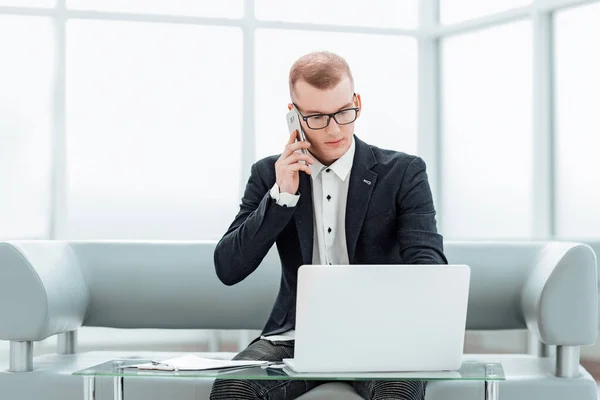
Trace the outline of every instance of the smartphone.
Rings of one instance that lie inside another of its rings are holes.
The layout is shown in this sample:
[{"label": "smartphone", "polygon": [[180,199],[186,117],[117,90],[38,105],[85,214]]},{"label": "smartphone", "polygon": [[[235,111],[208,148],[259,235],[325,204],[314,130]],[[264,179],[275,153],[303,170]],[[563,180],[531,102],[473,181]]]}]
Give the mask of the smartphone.
[{"label": "smartphone", "polygon": [[[301,127],[300,120],[298,113],[294,108],[288,112],[286,116],[287,121],[288,131],[291,134],[295,130],[297,130],[301,141],[306,141],[305,135]],[[308,155],[308,152],[306,148],[302,148],[301,150],[303,154]]]}]

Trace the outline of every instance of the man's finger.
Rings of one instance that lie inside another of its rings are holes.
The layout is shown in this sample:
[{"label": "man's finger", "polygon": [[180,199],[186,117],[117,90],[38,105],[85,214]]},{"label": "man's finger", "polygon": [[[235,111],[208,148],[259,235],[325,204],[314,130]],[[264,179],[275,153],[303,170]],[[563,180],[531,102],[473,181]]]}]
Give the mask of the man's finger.
[{"label": "man's finger", "polygon": [[290,133],[290,136],[288,141],[287,144],[293,144],[295,141],[297,137],[298,132],[299,131],[295,130],[294,131]]},{"label": "man's finger", "polygon": [[299,161],[305,161],[311,164],[314,164],[314,160],[309,156],[302,153],[292,153],[291,155],[282,160],[280,164],[286,165],[290,165]]},{"label": "man's finger", "polygon": [[301,170],[305,172],[310,175],[311,173],[310,167],[309,166],[302,163],[295,163],[290,165],[286,168],[291,171],[299,171]]},{"label": "man's finger", "polygon": [[305,141],[299,141],[299,142],[287,144],[282,154],[282,158],[286,158],[296,151],[301,149],[304,148],[308,149],[311,145],[309,142]]}]

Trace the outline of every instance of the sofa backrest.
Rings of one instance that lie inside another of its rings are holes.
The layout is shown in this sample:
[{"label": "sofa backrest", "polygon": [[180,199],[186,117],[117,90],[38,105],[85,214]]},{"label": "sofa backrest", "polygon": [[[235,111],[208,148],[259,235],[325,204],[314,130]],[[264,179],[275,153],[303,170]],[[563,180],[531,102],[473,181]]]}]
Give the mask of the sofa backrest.
[{"label": "sofa backrest", "polygon": [[[215,242],[144,243],[128,242],[72,242],[71,247],[81,265],[90,293],[90,304],[84,323],[88,325],[127,328],[225,328],[261,329],[269,314],[279,287],[280,275],[280,261],[274,248],[270,251],[257,270],[241,283],[230,287],[222,284],[216,277],[213,260]],[[472,278],[467,326],[471,329],[514,329],[526,327],[521,305],[521,291],[545,243],[486,243],[450,242],[445,244],[445,251],[450,263],[471,265]]]},{"label": "sofa backrest", "polygon": [[521,304],[523,287],[536,264],[540,251],[546,244],[537,242],[523,243],[496,243],[492,242],[484,243],[454,242],[445,244],[445,252],[449,263],[466,264],[471,267],[471,280],[467,318],[467,328],[475,330],[516,329],[524,329],[526,326]]},{"label": "sofa backrest", "polygon": [[90,305],[84,321],[84,325],[126,328],[260,329],[266,321],[276,296],[281,274],[280,263],[275,250],[270,251],[260,267],[247,279],[237,285],[229,287],[221,283],[216,276],[213,259],[216,242],[200,242],[71,242],[71,247],[79,261],[90,291]]},{"label": "sofa backrest", "polygon": [[[243,282],[230,287],[223,284],[217,279],[214,268],[213,253],[216,243],[211,241],[198,242],[78,241],[18,241],[0,243],[0,340],[41,340],[55,333],[76,329],[81,325],[123,328],[225,329],[262,329],[271,309],[280,284],[280,263],[276,250],[272,249],[257,270]],[[597,319],[597,278],[594,254],[588,246],[573,243],[523,242],[450,242],[445,243],[445,251],[450,263],[470,265],[472,275],[467,322],[467,329],[511,329],[528,328],[540,331],[537,318],[552,309],[563,307],[563,303],[575,310],[589,309],[590,300],[595,302]],[[592,322],[597,329],[597,320],[588,323],[580,318],[589,318],[589,312],[580,317],[567,311],[568,318],[563,322],[586,327]],[[585,328],[580,340],[587,343],[595,330]],[[556,337],[555,331],[545,332],[546,337]],[[552,294],[541,299],[543,291]],[[591,280],[593,288],[585,284]],[[561,326],[556,320],[552,326]]]}]

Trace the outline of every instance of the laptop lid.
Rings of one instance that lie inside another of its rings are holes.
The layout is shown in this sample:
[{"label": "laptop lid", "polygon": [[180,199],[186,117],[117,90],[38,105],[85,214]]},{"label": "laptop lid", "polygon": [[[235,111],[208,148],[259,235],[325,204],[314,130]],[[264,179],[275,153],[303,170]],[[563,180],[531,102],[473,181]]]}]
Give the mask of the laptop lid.
[{"label": "laptop lid", "polygon": [[470,276],[470,268],[464,265],[304,265],[299,268],[296,313],[296,335],[294,369],[299,372],[407,371],[429,371],[454,370],[460,368],[463,351]]}]

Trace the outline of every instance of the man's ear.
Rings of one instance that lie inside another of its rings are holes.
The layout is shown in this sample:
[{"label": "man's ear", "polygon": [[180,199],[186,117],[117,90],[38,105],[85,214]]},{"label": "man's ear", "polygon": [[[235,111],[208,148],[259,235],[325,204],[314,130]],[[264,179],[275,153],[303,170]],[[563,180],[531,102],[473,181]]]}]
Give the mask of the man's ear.
[{"label": "man's ear", "polygon": [[291,111],[293,107],[293,105],[294,104],[290,103],[288,105],[288,111]]},{"label": "man's ear", "polygon": [[360,115],[362,110],[362,102],[360,94],[356,94],[355,99],[355,107],[358,107],[359,109],[357,115],[357,119]]}]

